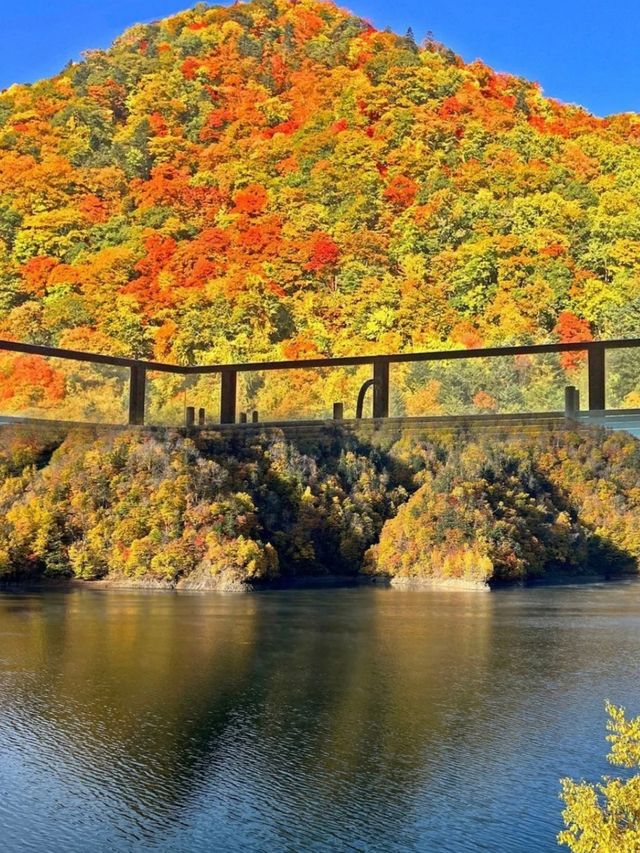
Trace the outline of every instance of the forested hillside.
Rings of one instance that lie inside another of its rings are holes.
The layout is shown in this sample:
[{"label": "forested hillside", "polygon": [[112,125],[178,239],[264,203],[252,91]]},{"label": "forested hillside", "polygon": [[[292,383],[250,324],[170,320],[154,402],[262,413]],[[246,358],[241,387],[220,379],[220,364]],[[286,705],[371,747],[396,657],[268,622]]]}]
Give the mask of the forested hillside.
[{"label": "forested hillside", "polygon": [[378,444],[345,432],[306,442],[288,441],[274,433],[242,442],[198,435],[186,439],[174,431],[35,431],[0,428],[0,580],[47,577],[106,578],[117,582],[229,588],[318,575],[378,575],[401,582],[517,582],[534,578],[639,572],[640,532],[637,522],[640,499],[640,441],[622,433],[560,431],[536,436],[428,433],[405,435],[399,442],[389,435]]},{"label": "forested hillside", "polygon": [[[108,51],[93,51],[54,78],[0,93],[0,337],[95,351],[186,362],[213,362],[281,358],[627,336],[640,333],[640,117],[631,114],[602,119],[544,97],[537,84],[494,71],[479,61],[468,65],[442,45],[380,31],[332,5],[311,0],[258,0],[226,7],[199,5],[190,11],[125,32]],[[23,356],[0,360],[0,394],[5,412],[59,405],[80,382],[64,368]],[[447,384],[440,376],[405,375],[400,408],[410,414],[446,406]],[[581,363],[575,356],[542,368],[522,359],[511,372],[516,385],[560,388]],[[265,390],[259,382],[248,393],[259,406],[282,413],[288,385]],[[483,411],[505,404],[476,375],[465,396]],[[620,403],[639,403],[637,369],[619,377],[617,392]],[[318,412],[336,395],[333,389],[318,394]],[[85,392],[95,410],[100,392]]]}]

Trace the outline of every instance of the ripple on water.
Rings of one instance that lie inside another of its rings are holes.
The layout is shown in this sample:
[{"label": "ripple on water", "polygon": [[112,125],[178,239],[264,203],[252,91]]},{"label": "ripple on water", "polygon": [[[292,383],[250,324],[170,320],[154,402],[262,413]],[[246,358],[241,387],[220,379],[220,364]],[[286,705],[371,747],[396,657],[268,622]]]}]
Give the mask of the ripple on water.
[{"label": "ripple on water", "polygon": [[553,851],[559,823],[558,779],[564,775],[595,777],[606,770],[603,702],[606,697],[640,712],[640,585],[603,586],[509,591],[488,596],[459,592],[398,593],[376,589],[280,592],[254,596],[190,596],[90,590],[0,596],[0,831],[4,851],[268,851],[333,850],[400,851]]}]

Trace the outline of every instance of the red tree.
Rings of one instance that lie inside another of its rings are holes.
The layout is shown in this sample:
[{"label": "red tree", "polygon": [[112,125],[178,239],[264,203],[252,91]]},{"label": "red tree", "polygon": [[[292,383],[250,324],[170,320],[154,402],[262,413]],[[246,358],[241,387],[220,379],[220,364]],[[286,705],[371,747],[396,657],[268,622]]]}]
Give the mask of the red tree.
[{"label": "red tree", "polygon": [[[563,311],[559,315],[555,330],[559,337],[561,342],[565,343],[572,342],[589,341],[593,339],[591,333],[590,324],[569,311]],[[574,370],[585,362],[586,353],[579,351],[571,352],[562,353],[561,358],[561,363],[564,369],[568,371]]]}]

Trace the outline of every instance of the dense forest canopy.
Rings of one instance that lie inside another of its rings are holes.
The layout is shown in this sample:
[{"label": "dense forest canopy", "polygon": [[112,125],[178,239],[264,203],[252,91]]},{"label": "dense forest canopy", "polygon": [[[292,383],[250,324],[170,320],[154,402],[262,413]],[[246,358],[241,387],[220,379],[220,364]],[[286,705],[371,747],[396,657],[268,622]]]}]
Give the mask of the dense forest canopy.
[{"label": "dense forest canopy", "polygon": [[622,432],[560,430],[536,435],[428,432],[380,436],[375,442],[348,431],[325,434],[323,438],[288,440],[276,432],[244,441],[197,434],[186,439],[175,431],[28,428],[2,426],[0,434],[0,580],[14,577],[69,576],[207,587],[236,587],[291,577],[328,574],[393,578],[398,582],[445,581],[485,583],[522,581],[535,578],[637,573],[640,556],[640,441]]},{"label": "dense forest canopy", "polygon": [[[190,11],[126,31],[107,51],[94,50],[50,80],[14,86],[0,94],[0,337],[181,363],[233,361],[628,336],[640,333],[640,116],[628,114],[602,119],[545,97],[537,84],[462,60],[440,44],[380,30],[329,3],[312,0],[257,0],[227,7],[199,4]],[[0,397],[9,402],[23,386],[40,387],[40,403],[64,398],[66,377],[43,362],[5,357],[0,366]],[[438,382],[418,389],[437,404]],[[19,394],[14,409],[26,407]]]}]

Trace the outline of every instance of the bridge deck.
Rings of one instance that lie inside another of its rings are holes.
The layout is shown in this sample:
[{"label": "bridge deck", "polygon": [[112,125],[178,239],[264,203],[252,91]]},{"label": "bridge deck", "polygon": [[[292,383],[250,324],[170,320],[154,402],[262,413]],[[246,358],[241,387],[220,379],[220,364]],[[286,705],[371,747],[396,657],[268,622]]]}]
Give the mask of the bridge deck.
[{"label": "bridge deck", "polygon": [[387,435],[436,431],[473,431],[502,433],[507,432],[525,434],[555,430],[576,429],[580,430],[597,427],[628,431],[640,438],[640,409],[627,410],[611,410],[596,412],[581,412],[574,418],[569,418],[562,412],[545,412],[521,414],[503,414],[372,418],[367,419],[272,421],[229,424],[210,423],[203,426],[180,427],[149,424],[144,427],[116,424],[24,418],[0,416],[0,427],[21,425],[25,427],[65,431],[70,429],[109,430],[145,429],[151,431],[176,430],[181,432],[242,437],[251,437],[264,433],[277,433],[292,437],[313,437],[338,431],[366,436]]}]

